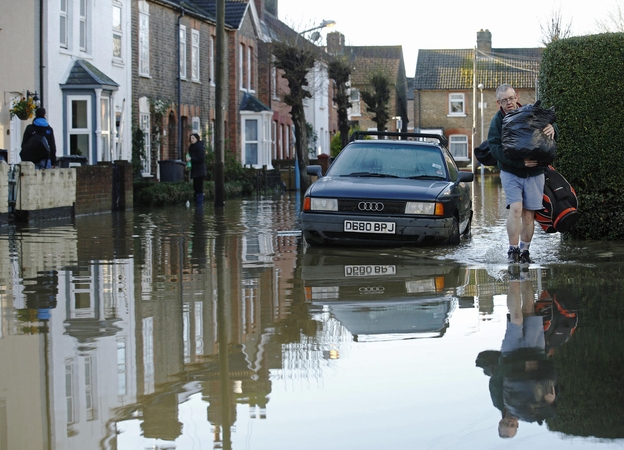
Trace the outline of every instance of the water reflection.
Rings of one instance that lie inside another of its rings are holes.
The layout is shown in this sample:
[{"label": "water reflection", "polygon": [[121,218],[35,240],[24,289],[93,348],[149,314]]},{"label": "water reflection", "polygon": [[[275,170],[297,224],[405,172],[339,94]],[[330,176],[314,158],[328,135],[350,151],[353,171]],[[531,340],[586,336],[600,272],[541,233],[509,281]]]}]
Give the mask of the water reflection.
[{"label": "water reflection", "polygon": [[516,265],[509,267],[511,278],[508,289],[507,298],[508,314],[505,334],[499,351],[483,351],[477,356],[476,364],[490,377],[489,388],[493,404],[503,414],[498,426],[498,433],[501,438],[511,438],[516,435],[520,421],[541,423],[545,420],[556,416],[556,372],[553,362],[547,358],[544,330],[547,321],[546,308],[552,308],[552,303],[547,305],[548,300],[544,298],[540,311],[544,316],[536,314],[536,301],[534,287],[527,270],[522,270]]},{"label": "water reflection", "polygon": [[307,248],[302,263],[302,276],[305,286],[306,300],[312,304],[311,312],[327,312],[342,324],[357,342],[444,336],[450,317],[457,304],[456,289],[466,283],[466,270],[453,263],[431,265],[429,261],[422,263],[398,253],[386,253],[377,251],[357,251]]},{"label": "water reflection", "polygon": [[0,240],[0,449],[93,448],[118,449],[171,448],[494,448],[500,444],[497,428],[502,413],[491,405],[487,378],[474,364],[476,355],[489,348],[500,352],[516,284],[533,288],[534,319],[542,325],[543,344],[536,366],[549,365],[556,371],[556,415],[542,415],[543,426],[528,422],[525,412],[511,401],[508,406],[522,422],[521,435],[549,448],[567,448],[571,440],[577,448],[621,448],[624,400],[619,379],[624,366],[622,285],[624,247],[617,243],[570,243],[547,237],[536,237],[536,256],[548,249],[555,255],[530,268],[522,282],[510,280],[506,265],[489,253],[504,234],[504,211],[500,208],[500,186],[488,181],[483,202],[478,195],[473,238],[458,248],[398,249],[387,251],[301,248],[294,196],[229,202],[221,213],[205,205],[203,213],[182,207],[80,218],[71,224],[57,223],[7,230]]}]

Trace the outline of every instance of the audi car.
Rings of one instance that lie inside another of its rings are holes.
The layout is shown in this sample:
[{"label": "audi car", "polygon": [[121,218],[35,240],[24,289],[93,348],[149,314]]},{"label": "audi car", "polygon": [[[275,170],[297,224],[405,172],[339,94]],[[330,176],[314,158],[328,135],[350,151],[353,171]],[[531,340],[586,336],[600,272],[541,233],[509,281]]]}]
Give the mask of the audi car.
[{"label": "audi car", "polygon": [[[471,182],[475,179],[473,173],[459,170],[448,148],[445,136],[419,133],[375,132],[356,132],[347,146],[340,152],[324,176],[319,165],[307,166],[307,173],[318,178],[305,192],[301,216],[302,231],[305,241],[312,246],[335,245],[376,245],[393,246],[439,244],[458,245],[462,236],[470,235],[472,216]],[[378,139],[364,138],[371,135]]]}]

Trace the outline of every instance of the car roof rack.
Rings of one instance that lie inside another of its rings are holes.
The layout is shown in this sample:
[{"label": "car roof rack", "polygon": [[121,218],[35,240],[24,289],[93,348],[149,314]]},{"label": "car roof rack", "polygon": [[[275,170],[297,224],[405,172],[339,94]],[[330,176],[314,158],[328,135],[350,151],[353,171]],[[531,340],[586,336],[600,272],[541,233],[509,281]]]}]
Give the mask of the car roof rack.
[{"label": "car roof rack", "polygon": [[404,140],[408,140],[408,138],[426,138],[433,139],[437,140],[440,144],[446,147],[448,146],[448,140],[445,136],[437,134],[422,133],[408,132],[366,131],[356,131],[351,134],[350,141],[351,142],[355,140],[361,139],[366,136],[391,137],[398,137]]}]

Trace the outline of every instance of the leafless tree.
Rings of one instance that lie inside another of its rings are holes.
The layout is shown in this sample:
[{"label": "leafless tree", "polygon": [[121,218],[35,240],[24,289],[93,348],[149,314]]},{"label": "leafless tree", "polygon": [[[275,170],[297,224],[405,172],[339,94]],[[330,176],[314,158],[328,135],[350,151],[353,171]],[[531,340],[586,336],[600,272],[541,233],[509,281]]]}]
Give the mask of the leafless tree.
[{"label": "leafless tree", "polygon": [[351,72],[351,67],[347,59],[343,57],[337,56],[328,63],[328,75],[335,83],[335,92],[333,100],[337,105],[338,109],[338,125],[340,133],[342,149],[348,144],[349,136],[348,110],[351,106],[349,99],[348,84],[350,80]]},{"label": "leafless tree", "polygon": [[599,32],[624,32],[624,0],[616,0],[614,4],[614,9],[607,13],[607,17],[596,21],[596,25]]},{"label": "leafless tree", "polygon": [[390,79],[389,75],[381,70],[379,70],[369,78],[370,90],[365,90],[361,91],[362,98],[367,106],[367,111],[376,114],[370,119],[378,125],[377,126],[377,131],[385,131],[386,125],[390,118],[389,107],[391,92],[394,86]]},{"label": "leafless tree", "polygon": [[314,66],[319,57],[318,49],[314,46],[299,42],[277,42],[272,43],[272,52],[275,58],[274,63],[277,68],[283,71],[282,77],[288,81],[289,92],[284,95],[284,102],[291,107],[291,115],[294,126],[295,136],[295,148],[299,170],[300,188],[303,193],[310,184],[310,179],[306,172],[306,168],[309,162],[308,149],[308,139],[303,101],[308,98],[312,98],[312,94],[308,88],[308,73]]},{"label": "leafless tree", "polygon": [[540,29],[542,34],[541,43],[545,46],[560,39],[564,39],[572,36],[572,21],[566,21],[565,19],[560,5],[551,11],[549,18],[544,22],[540,22]]}]

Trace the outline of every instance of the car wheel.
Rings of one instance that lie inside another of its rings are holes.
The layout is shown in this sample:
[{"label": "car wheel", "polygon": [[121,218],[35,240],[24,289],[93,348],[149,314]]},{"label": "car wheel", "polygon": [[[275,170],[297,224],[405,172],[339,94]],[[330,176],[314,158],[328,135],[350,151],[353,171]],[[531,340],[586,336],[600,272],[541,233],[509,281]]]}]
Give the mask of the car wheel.
[{"label": "car wheel", "polygon": [[462,234],[465,236],[471,236],[471,225],[473,216],[473,212],[471,210],[470,215],[470,217],[467,224],[465,229]]},{"label": "car wheel", "polygon": [[455,216],[454,215],[449,235],[447,242],[447,244],[452,245],[458,245],[460,242],[459,219]]},{"label": "car wheel", "polygon": [[322,246],[322,242],[319,241],[315,239],[311,236],[304,232],[303,236],[304,240],[304,244],[306,244],[311,247],[317,247]]}]

